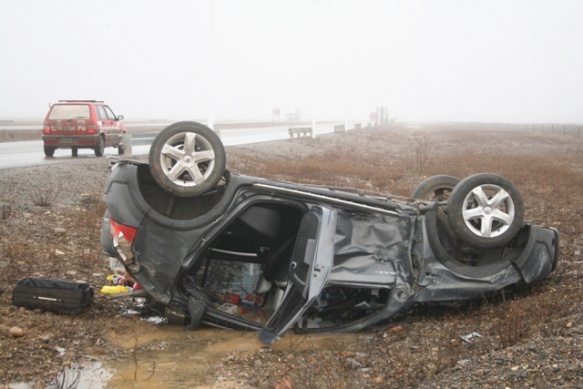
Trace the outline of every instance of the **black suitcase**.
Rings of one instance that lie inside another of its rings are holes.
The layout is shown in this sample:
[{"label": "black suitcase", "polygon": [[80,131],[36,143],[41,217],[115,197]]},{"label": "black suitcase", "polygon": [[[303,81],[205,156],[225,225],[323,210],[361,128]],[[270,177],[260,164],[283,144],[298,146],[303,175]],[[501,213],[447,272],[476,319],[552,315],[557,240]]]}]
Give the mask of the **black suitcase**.
[{"label": "black suitcase", "polygon": [[93,290],[88,283],[80,283],[54,279],[27,278],[19,280],[13,291],[12,302],[15,306],[24,307],[30,309],[39,309],[56,313],[64,313],[75,314],[82,313],[87,306],[88,308],[93,296]]}]

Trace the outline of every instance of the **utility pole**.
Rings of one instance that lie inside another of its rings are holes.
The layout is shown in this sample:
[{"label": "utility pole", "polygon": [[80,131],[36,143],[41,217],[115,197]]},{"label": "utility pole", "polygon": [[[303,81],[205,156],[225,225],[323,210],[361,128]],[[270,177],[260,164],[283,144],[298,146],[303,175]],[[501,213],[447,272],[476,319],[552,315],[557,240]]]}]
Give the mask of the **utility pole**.
[{"label": "utility pole", "polygon": [[207,126],[212,129],[214,129],[214,99],[215,69],[214,46],[214,5],[213,0],[209,0],[209,55],[210,61],[209,68],[210,66],[209,89],[209,109],[207,122]]}]

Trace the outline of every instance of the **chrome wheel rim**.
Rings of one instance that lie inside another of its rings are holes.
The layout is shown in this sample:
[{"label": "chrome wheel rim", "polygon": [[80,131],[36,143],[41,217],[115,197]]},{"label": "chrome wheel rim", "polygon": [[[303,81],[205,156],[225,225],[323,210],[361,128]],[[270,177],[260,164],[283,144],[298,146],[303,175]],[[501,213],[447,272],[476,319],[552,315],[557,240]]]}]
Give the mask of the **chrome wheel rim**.
[{"label": "chrome wheel rim", "polygon": [[191,132],[183,132],[173,136],[166,141],[162,149],[160,156],[160,164],[164,173],[169,180],[175,184],[182,187],[190,187],[199,185],[208,179],[214,168],[215,154],[211,144],[205,137]]},{"label": "chrome wheel rim", "polygon": [[489,184],[479,186],[473,189],[464,199],[462,213],[465,224],[469,230],[479,237],[490,238],[496,237],[502,235],[508,230],[514,219],[515,213],[515,208],[514,203],[509,193],[501,187],[496,185]]}]

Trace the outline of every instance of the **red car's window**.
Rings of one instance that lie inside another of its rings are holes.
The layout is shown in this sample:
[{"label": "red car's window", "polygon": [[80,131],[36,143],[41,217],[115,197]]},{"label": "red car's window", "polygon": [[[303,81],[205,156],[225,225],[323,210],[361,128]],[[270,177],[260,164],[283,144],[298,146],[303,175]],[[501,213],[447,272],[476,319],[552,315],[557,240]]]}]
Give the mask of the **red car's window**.
[{"label": "red car's window", "polygon": [[97,110],[99,119],[102,120],[107,120],[107,114],[103,106],[99,105],[96,105]]},{"label": "red car's window", "polygon": [[54,105],[51,110],[49,117],[49,119],[54,120],[82,119],[90,119],[90,112],[89,105],[83,104],[76,104],[74,105]]},{"label": "red car's window", "polygon": [[112,120],[116,120],[117,119],[115,114],[113,112],[108,106],[104,106],[105,109],[107,113],[108,119]]}]

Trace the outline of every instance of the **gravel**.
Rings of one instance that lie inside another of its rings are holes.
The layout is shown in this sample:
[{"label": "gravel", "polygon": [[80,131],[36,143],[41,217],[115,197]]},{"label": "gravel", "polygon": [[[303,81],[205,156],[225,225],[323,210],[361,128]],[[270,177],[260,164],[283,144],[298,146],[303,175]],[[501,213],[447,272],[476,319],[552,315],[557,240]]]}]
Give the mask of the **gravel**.
[{"label": "gravel", "polygon": [[[225,352],[213,368],[216,373],[213,383],[198,386],[221,388],[374,388],[397,387],[433,388],[583,388],[583,311],[581,304],[583,261],[573,253],[582,252],[583,238],[580,226],[562,230],[562,260],[567,262],[549,279],[529,290],[512,295],[507,301],[497,300],[459,307],[427,307],[410,311],[401,320],[354,335],[339,335],[325,347],[243,350]],[[0,205],[3,209],[0,226],[0,386],[18,382],[38,383],[39,387],[50,384],[63,369],[87,360],[89,355],[105,355],[131,359],[132,349],[115,343],[110,334],[128,335],[148,331],[152,324],[119,314],[128,304],[96,295],[94,303],[85,313],[72,317],[22,309],[11,305],[11,292],[17,279],[29,276],[64,278],[102,285],[108,265],[100,253],[99,239],[100,217],[104,211],[101,196],[109,165],[115,158],[93,158],[73,163],[0,170]],[[302,159],[348,145],[357,151],[365,144],[369,153],[378,152],[392,153],[396,159],[410,141],[411,130],[399,129],[392,144],[378,144],[366,133],[338,136],[330,135],[319,141],[305,139],[228,148],[228,165],[232,170],[252,174],[256,163],[260,165],[272,158]],[[577,169],[583,167],[580,142],[546,139],[533,149],[554,155],[558,149],[572,156],[567,163]],[[466,134],[457,134],[436,129],[429,134],[441,133],[449,154],[461,151],[451,147],[453,138],[466,139]],[[413,178],[404,175],[394,179],[402,184],[401,195],[411,187]],[[544,220],[550,213],[530,205],[534,220]],[[500,142],[482,143],[483,148],[504,146]],[[362,176],[355,178],[357,183],[377,189],[375,184],[359,182]],[[283,174],[271,178],[294,179]],[[557,201],[563,201],[564,196],[556,196]]]}]

